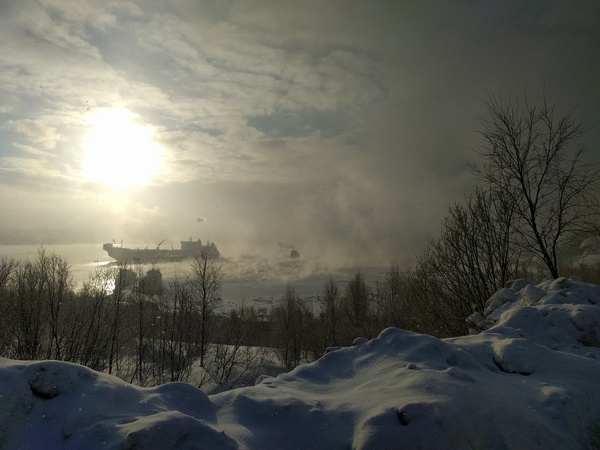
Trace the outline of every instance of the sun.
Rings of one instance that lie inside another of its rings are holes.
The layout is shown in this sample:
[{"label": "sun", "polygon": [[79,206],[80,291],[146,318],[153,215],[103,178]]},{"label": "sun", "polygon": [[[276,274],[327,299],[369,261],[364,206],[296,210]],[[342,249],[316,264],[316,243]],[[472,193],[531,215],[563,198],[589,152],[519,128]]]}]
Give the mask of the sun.
[{"label": "sun", "polygon": [[153,131],[151,126],[138,123],[139,116],[126,109],[104,109],[94,115],[90,121],[91,128],[84,142],[84,149],[86,157],[82,171],[83,177],[89,181],[99,182],[116,189],[122,189],[133,186],[139,186],[147,184],[158,171],[162,163],[162,148],[152,139]]}]

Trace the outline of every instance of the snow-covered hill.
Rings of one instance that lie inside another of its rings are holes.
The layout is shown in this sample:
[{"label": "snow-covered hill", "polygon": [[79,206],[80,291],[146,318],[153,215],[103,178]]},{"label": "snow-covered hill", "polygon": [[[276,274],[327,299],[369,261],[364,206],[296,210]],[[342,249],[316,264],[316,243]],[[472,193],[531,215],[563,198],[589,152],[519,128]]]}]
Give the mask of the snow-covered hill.
[{"label": "snow-covered hill", "polygon": [[600,441],[600,287],[571,280],[561,279],[534,286],[520,280],[495,294],[488,303],[485,317],[472,317],[485,331],[477,335],[442,340],[396,329],[387,329],[370,342],[359,338],[352,347],[333,349],[319,360],[274,378],[261,378],[255,386],[234,390],[209,397],[189,384],[174,383],[151,389],[135,387],[113,377],[71,364],[55,362],[24,362],[0,359],[0,447],[9,449],[60,448],[227,449],[231,448],[276,449],[420,448],[425,449],[501,449],[598,448]]}]

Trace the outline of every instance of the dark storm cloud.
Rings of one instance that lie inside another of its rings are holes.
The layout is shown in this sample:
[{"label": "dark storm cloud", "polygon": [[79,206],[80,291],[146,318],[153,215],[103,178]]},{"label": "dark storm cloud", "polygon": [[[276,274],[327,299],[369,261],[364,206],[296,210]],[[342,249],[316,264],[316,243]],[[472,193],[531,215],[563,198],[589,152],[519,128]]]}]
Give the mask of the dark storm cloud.
[{"label": "dark storm cloud", "polygon": [[[600,32],[596,23],[600,10],[598,2],[418,2],[302,1],[296,2],[191,0],[78,2],[69,6],[58,0],[12,2],[0,9],[0,169],[5,211],[20,211],[3,221],[3,239],[28,226],[34,216],[65,237],[102,241],[114,237],[153,243],[158,235],[185,239],[191,234],[216,241],[230,255],[282,242],[294,242],[306,256],[319,255],[330,264],[385,263],[408,260],[437,232],[447,204],[462,197],[474,184],[466,164],[474,159],[488,91],[539,100],[542,94],[565,109],[576,104],[590,125],[598,124]],[[96,111],[124,107],[139,116],[138,122],[152,127],[154,140],[165,150],[164,166],[149,186],[116,192],[81,178],[86,134]],[[600,133],[595,127],[585,141],[598,160]],[[34,188],[39,181],[43,194]]]}]

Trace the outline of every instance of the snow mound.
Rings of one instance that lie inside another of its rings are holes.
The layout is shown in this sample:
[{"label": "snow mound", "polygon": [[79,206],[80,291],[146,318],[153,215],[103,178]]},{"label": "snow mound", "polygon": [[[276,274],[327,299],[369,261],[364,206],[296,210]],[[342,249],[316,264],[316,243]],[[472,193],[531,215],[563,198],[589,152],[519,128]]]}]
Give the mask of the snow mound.
[{"label": "snow mound", "polygon": [[152,389],[137,388],[110,376],[67,363],[0,360],[0,448],[209,448],[290,449],[477,448],[496,449],[515,448],[592,448],[600,446],[600,287],[574,280],[560,279],[535,286],[520,279],[490,297],[484,316],[471,316],[470,321],[487,330],[475,335],[442,340],[389,327],[373,340],[358,339],[349,348],[332,348],[319,360],[275,377],[260,377],[256,385],[210,396],[184,383],[173,383]]},{"label": "snow mound", "polygon": [[551,349],[600,359],[600,286],[588,284],[574,279],[559,278],[553,281],[547,281],[535,286],[523,280],[514,281],[510,286],[499,291],[491,297],[486,306],[485,317],[474,313],[468,320],[480,328],[487,329],[486,333],[498,333],[508,337],[523,337]]},{"label": "snow mound", "polygon": [[2,411],[0,417],[0,448],[63,448],[67,449],[100,448],[136,448],[229,449],[238,448],[235,441],[207,423],[215,418],[215,408],[206,394],[186,383],[172,383],[149,389],[138,388],[109,375],[98,373],[78,365],[54,361],[24,362],[0,359],[0,398],[2,402]]}]

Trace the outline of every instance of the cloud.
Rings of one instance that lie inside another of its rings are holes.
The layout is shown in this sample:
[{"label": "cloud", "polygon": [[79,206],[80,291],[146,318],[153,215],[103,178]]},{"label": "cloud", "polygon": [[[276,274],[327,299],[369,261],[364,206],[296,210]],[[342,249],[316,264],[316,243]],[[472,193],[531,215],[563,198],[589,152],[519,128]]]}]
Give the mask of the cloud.
[{"label": "cloud", "polygon": [[31,142],[40,144],[47,149],[52,149],[56,148],[57,143],[61,138],[60,134],[57,132],[56,128],[50,127],[45,125],[39,121],[34,121],[30,119],[23,119],[25,120],[10,121],[7,123],[8,127],[19,133],[26,135],[28,140]]},{"label": "cloud", "polygon": [[[0,7],[3,42],[0,50],[0,165],[7,210],[20,211],[11,221],[10,230],[27,229],[34,218],[49,223],[67,241],[76,238],[102,241],[118,235],[131,242],[155,242],[158,235],[178,239],[192,235],[216,241],[224,254],[239,254],[279,242],[297,243],[302,255],[318,255],[334,264],[383,263],[411,259],[436,234],[447,204],[462,197],[474,184],[466,164],[475,158],[487,90],[520,95],[526,88],[533,101],[539,99],[544,85],[550,101],[565,107],[580,103],[580,112],[592,125],[600,120],[598,109],[600,69],[595,62],[600,34],[593,20],[599,7],[595,1],[570,6],[554,1],[534,6],[511,1],[496,4],[333,1],[272,2],[265,0],[239,1],[81,1],[74,5],[54,0],[14,2]],[[117,193],[81,177],[91,117],[99,110],[125,108],[138,116],[136,122],[153,130],[152,139],[164,149],[164,163],[151,185]],[[586,140],[592,150],[600,144],[600,131],[593,129]],[[10,236],[7,225],[0,236]]]}]

